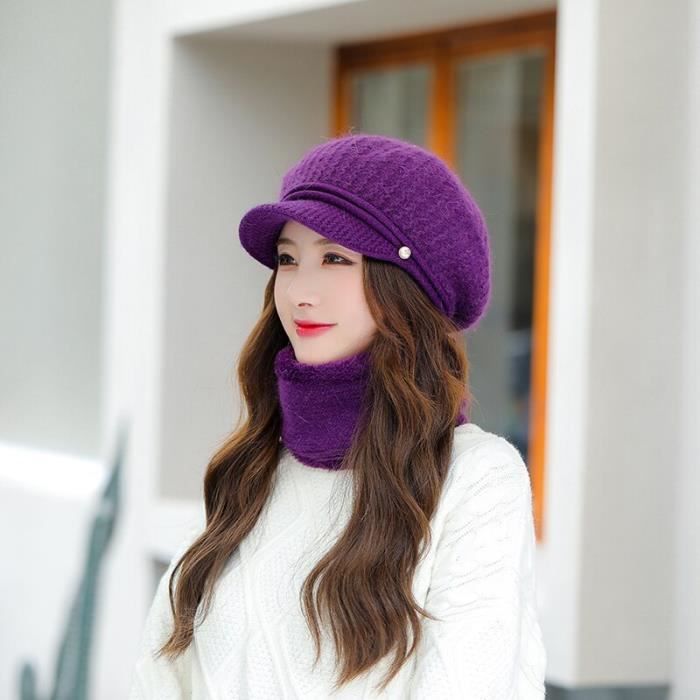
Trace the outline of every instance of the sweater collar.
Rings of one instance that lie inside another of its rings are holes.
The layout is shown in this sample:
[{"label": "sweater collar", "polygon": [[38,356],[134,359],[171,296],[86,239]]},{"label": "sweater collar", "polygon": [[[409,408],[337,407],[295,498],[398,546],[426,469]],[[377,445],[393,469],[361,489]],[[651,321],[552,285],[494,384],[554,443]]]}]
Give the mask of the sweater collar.
[{"label": "sweater collar", "polygon": [[339,469],[344,456],[351,445],[353,434],[358,421],[370,373],[370,353],[368,349],[341,359],[313,365],[297,361],[291,344],[283,347],[276,355],[274,365],[282,417],[281,441],[299,461],[310,466],[334,470]]}]

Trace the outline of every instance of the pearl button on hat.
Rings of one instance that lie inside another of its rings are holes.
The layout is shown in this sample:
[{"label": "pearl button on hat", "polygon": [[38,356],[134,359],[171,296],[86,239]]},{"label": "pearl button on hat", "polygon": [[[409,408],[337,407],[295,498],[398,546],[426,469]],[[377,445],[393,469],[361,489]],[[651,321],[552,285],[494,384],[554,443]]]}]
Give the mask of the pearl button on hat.
[{"label": "pearl button on hat", "polygon": [[413,278],[437,307],[461,329],[472,327],[486,311],[491,292],[491,259],[487,227],[484,217],[471,193],[445,162],[426,149],[393,137],[369,134],[350,134],[327,140],[311,148],[283,176],[278,201],[256,205],[245,213],[239,224],[239,239],[245,250],[255,259],[272,270],[276,267],[276,241],[286,220],[296,220],[320,234],[364,255],[395,264]]}]

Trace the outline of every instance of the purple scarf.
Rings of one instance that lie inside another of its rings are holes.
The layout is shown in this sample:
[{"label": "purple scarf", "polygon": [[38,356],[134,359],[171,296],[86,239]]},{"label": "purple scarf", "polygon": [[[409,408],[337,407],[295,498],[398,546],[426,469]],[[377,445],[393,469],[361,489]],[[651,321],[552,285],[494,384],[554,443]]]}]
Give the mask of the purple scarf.
[{"label": "purple scarf", "polygon": [[291,345],[286,345],[277,354],[274,364],[282,415],[282,442],[298,460],[310,466],[331,469],[339,469],[344,455],[350,447],[353,433],[356,426],[369,375],[369,349],[342,359],[314,365],[303,363],[297,360]]},{"label": "purple scarf", "polygon": [[[282,430],[281,441],[299,461],[309,466],[334,470],[339,469],[344,456],[351,445],[353,434],[357,424],[370,373],[370,354],[368,350],[334,361],[313,365],[297,361],[292,345],[287,345],[276,354],[274,365],[282,415]],[[457,425],[468,422],[462,411],[458,420]]]}]

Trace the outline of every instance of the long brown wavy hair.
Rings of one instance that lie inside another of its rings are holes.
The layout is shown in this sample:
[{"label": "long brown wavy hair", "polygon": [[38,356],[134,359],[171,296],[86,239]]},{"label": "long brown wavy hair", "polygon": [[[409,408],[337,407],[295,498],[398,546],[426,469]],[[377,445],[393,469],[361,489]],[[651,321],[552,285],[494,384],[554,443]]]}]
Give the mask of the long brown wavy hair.
[{"label": "long brown wavy hair", "polygon": [[[421,638],[421,616],[436,618],[418,604],[412,593],[412,577],[421,557],[431,543],[430,519],[436,509],[450,461],[454,428],[461,409],[470,403],[467,356],[456,325],[436,308],[417,283],[396,265],[364,256],[363,281],[367,304],[378,328],[370,344],[370,380],[355,436],[341,467],[353,470],[354,506],[346,528],[305,579],[300,595],[305,617],[314,638],[317,664],[321,649],[320,630],[325,618],[330,628],[340,670],[335,689],[363,674],[392,651],[395,657],[380,687],[383,691],[417,647]],[[206,528],[178,561],[168,583],[174,626],[172,634],[157,652],[175,659],[192,641],[195,615],[207,616],[216,581],[233,552],[254,526],[270,494],[280,452],[281,416],[273,363],[276,353],[289,342],[274,305],[275,269],[266,287],[262,313],[240,353],[237,370],[242,405],[248,410],[209,461],[204,480]]]}]

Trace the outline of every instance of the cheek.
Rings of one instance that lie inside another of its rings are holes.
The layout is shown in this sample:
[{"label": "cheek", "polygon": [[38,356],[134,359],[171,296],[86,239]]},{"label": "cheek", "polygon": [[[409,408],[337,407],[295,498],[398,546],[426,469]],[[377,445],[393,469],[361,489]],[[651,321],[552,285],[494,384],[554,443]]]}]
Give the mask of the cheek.
[{"label": "cheek", "polygon": [[281,302],[282,302],[281,291],[281,287],[280,283],[279,278],[276,278],[273,288],[273,296],[275,307],[279,316],[282,313],[284,306]]},{"label": "cheek", "polygon": [[361,276],[359,277],[346,280],[342,286],[337,297],[339,306],[345,311],[347,316],[353,318],[356,322],[365,325],[371,325],[373,321],[366,301],[364,288]]}]

